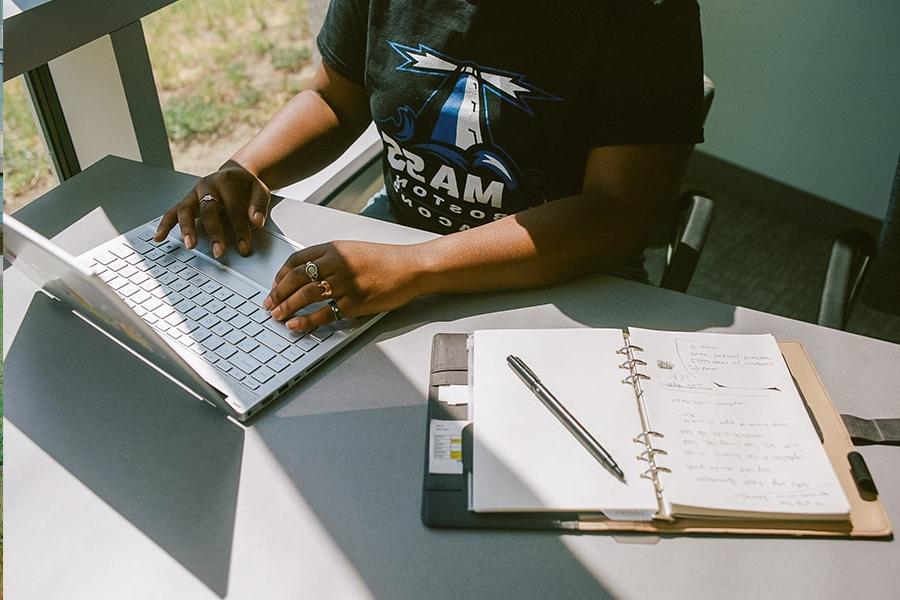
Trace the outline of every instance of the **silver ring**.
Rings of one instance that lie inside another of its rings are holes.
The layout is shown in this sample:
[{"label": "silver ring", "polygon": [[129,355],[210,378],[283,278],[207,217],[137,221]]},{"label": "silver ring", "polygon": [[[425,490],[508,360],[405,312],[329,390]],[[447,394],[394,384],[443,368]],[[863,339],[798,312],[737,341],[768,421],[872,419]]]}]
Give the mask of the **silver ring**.
[{"label": "silver ring", "polygon": [[336,321],[341,321],[344,317],[343,313],[337,304],[336,300],[331,299],[328,304]]},{"label": "silver ring", "polygon": [[199,205],[202,206],[206,203],[213,202],[218,202],[217,198],[216,198],[210,194],[205,194],[199,201]]},{"label": "silver ring", "polygon": [[310,261],[305,264],[304,269],[305,272],[311,281],[315,282],[319,280],[319,274],[317,265],[314,262]]}]

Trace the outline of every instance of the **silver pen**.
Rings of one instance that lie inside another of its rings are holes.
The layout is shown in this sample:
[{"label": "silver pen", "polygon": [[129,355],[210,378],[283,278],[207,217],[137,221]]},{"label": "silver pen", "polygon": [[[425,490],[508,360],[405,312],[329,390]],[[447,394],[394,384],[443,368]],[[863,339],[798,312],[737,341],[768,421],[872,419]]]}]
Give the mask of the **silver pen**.
[{"label": "silver pen", "polygon": [[529,389],[542,403],[569,431],[594,458],[600,462],[603,466],[624,483],[626,482],[624,473],[611,456],[591,434],[562,404],[549,390],[532,370],[518,357],[509,354],[507,361],[509,366]]}]

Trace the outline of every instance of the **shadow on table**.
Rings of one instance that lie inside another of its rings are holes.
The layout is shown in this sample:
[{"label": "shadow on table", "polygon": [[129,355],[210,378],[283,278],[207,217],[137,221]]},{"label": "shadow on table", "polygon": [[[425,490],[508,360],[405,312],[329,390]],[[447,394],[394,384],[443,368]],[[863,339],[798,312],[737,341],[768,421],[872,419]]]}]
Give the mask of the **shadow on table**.
[{"label": "shadow on table", "polygon": [[[5,361],[5,416],[39,447],[222,598],[227,594],[237,497],[243,446],[243,431],[207,405],[194,400],[173,383],[134,358],[56,302],[39,293],[34,298]],[[98,369],[96,365],[108,365],[109,370]]]}]

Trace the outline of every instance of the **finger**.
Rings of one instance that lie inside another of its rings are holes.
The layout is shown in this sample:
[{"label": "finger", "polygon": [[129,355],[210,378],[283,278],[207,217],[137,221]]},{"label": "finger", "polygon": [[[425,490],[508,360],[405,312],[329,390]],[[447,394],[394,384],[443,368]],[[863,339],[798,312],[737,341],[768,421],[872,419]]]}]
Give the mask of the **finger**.
[{"label": "finger", "polygon": [[233,191],[220,190],[222,202],[233,229],[239,253],[245,257],[252,252],[252,246],[250,232],[250,223],[246,215]]},{"label": "finger", "polygon": [[[200,217],[209,236],[213,252],[214,257],[219,258],[225,252],[226,246],[226,236],[221,220],[221,199],[212,194],[216,201],[200,202],[199,209]],[[198,186],[197,193],[201,199],[210,192]]]},{"label": "finger", "polygon": [[264,226],[271,197],[268,192],[257,185],[252,185],[250,193],[248,215],[251,222],[257,227],[261,228]]},{"label": "finger", "polygon": [[[309,305],[327,299],[324,295],[324,286],[319,282],[310,282],[300,288],[272,309],[271,314],[273,318],[283,321],[304,308]],[[330,282],[327,287],[331,288]]]},{"label": "finger", "polygon": [[[263,303],[263,307],[268,310],[272,310],[284,302],[296,292],[312,282],[305,270],[305,262],[302,262],[291,269],[276,283]],[[323,261],[319,260],[319,267],[320,279],[332,273],[324,270]],[[292,313],[284,313],[285,317]]]},{"label": "finger", "polygon": [[[335,322],[335,316],[330,306],[326,306],[310,314],[295,317],[289,320],[285,325],[290,329],[294,331],[312,331],[322,326]],[[340,301],[339,306],[345,318],[349,316],[343,306],[344,303]]]},{"label": "finger", "polygon": [[[285,262],[276,274],[273,281],[272,288],[274,289],[286,275],[298,267],[303,267],[306,263],[311,261],[316,263],[320,271],[320,276],[324,275],[318,262],[325,254],[326,250],[326,245],[316,245],[293,253]],[[306,279],[304,283],[309,281],[309,277],[303,272]]]},{"label": "finger", "polygon": [[196,188],[193,188],[181,201],[166,212],[161,220],[154,237],[155,241],[161,241],[166,238],[175,224],[179,222],[178,212],[184,207],[192,205],[197,201]]},{"label": "finger", "polygon": [[186,248],[191,249],[195,248],[198,237],[195,230],[196,208],[191,204],[187,205],[183,205],[177,212],[177,219],[181,232],[183,241]]},{"label": "finger", "polygon": [[168,235],[171,230],[178,221],[178,204],[176,206],[169,209],[163,216],[154,235],[154,239],[158,242],[163,241]]}]

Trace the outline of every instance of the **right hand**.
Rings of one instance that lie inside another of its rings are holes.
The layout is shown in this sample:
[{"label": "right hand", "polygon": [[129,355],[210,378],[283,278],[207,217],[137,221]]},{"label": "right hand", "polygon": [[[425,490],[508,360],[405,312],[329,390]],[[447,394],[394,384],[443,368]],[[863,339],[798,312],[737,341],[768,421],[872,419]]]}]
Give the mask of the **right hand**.
[{"label": "right hand", "polygon": [[[197,246],[196,219],[201,219],[209,237],[214,256],[219,259],[227,248],[227,237],[224,219],[229,220],[240,255],[247,256],[252,252],[250,227],[262,227],[265,223],[270,197],[270,191],[259,178],[236,162],[229,160],[217,171],[202,178],[184,198],[164,214],[155,235],[156,241],[162,241],[177,223],[180,227],[185,246],[190,249]],[[215,200],[200,203],[207,194]]]}]

